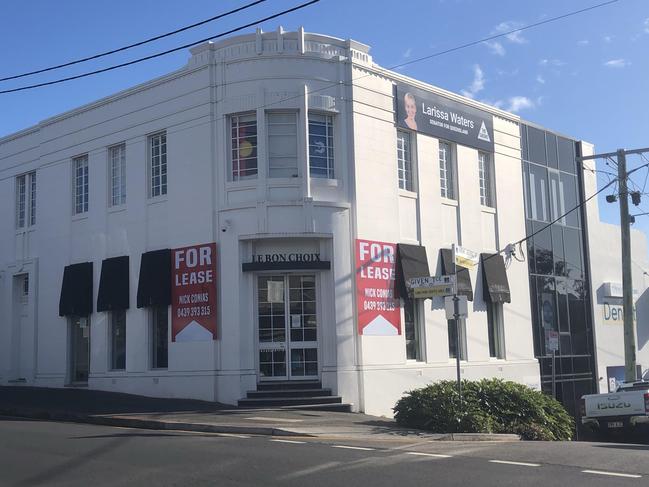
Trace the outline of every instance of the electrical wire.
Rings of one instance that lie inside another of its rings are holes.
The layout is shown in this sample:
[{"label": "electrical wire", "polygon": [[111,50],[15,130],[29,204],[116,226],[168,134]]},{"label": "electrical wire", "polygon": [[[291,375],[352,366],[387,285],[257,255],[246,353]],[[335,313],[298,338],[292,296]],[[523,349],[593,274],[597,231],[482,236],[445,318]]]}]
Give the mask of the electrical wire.
[{"label": "electrical wire", "polygon": [[[93,75],[131,65],[161,56],[211,40],[215,39],[288,13],[306,7],[320,0],[313,0],[299,6],[221,34],[179,47],[110,67],[62,79],[0,91],[3,94],[26,90],[60,83]],[[392,70],[419,62],[437,57],[499,38],[560,20],[615,3],[621,0],[611,0],[550,18],[515,29],[486,37],[428,55],[410,60],[384,69]],[[320,91],[339,85],[339,83],[335,83],[315,91]],[[296,96],[284,98],[281,102],[304,96],[301,94]],[[353,82],[371,74],[366,74],[351,80]]]},{"label": "electrical wire", "polygon": [[137,47],[168,37],[194,28],[214,21],[250,8],[268,0],[257,0],[242,6],[193,24],[159,35],[131,44],[122,47],[107,51],[83,58],[78,59],[61,64],[24,73],[0,78],[0,82],[21,78],[55,70],[93,60]]},{"label": "electrical wire", "polygon": [[170,49],[130,61],[77,75],[46,82],[29,85],[11,89],[0,90],[0,94],[4,94],[27,90],[61,83],[86,77],[114,70],[120,68],[136,64],[141,62],[159,57],[203,43],[212,40],[222,37],[276,18],[312,5],[319,2],[321,0],[311,0],[309,1],[266,17],[254,21],[215,35]]}]

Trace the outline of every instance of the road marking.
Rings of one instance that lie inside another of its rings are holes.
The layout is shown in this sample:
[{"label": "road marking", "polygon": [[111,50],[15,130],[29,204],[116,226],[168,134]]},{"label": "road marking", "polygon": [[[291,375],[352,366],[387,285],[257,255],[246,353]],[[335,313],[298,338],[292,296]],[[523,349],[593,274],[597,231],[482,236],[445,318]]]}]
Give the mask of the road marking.
[{"label": "road marking", "polygon": [[304,444],[307,442],[301,441],[290,440],[276,439],[271,439],[270,441],[283,443],[296,444]]},{"label": "road marking", "polygon": [[452,456],[453,455],[437,454],[432,453],[416,452],[406,452],[406,454],[418,456],[422,456],[438,458],[451,458]]},{"label": "road marking", "polygon": [[367,451],[371,451],[375,450],[374,448],[362,447],[351,446],[343,445],[332,445],[333,448],[347,449],[360,450]]},{"label": "road marking", "polygon": [[629,478],[639,478],[643,477],[641,475],[610,472],[605,471],[587,470],[582,470],[583,473],[587,473],[591,474],[600,475],[611,476]]},{"label": "road marking", "polygon": [[275,418],[267,417],[247,417],[243,419],[255,421],[264,421],[277,422],[292,423],[301,422],[305,420],[299,419]]},{"label": "road marking", "polygon": [[251,438],[251,436],[243,435],[239,434],[225,433],[212,433],[215,435],[225,437],[229,437],[245,439]]},{"label": "road marking", "polygon": [[535,467],[539,467],[542,465],[534,463],[518,462],[513,461],[497,460],[489,460],[489,462],[494,463],[500,464],[515,465],[520,466]]}]

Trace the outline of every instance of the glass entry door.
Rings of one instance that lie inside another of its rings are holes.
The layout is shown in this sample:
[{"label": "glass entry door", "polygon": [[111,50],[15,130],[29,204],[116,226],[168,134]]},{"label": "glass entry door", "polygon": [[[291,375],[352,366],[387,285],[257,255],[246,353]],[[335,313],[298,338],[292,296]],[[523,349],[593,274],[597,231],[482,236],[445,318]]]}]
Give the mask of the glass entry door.
[{"label": "glass entry door", "polygon": [[70,383],[87,383],[89,371],[90,353],[90,323],[88,317],[75,317],[70,319],[70,325],[71,329],[70,338]]},{"label": "glass entry door", "polygon": [[318,350],[316,300],[316,280],[314,274],[306,275],[288,274],[290,275],[258,275],[257,281],[259,373],[262,380],[318,379]]}]

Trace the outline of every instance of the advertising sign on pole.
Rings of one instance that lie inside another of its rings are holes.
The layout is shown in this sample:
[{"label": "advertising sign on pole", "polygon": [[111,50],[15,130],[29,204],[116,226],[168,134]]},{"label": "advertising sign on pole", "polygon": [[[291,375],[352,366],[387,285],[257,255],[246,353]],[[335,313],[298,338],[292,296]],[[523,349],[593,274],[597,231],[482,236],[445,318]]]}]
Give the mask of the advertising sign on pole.
[{"label": "advertising sign on pole", "polygon": [[362,335],[389,336],[401,334],[401,329],[399,299],[395,297],[395,267],[396,245],[389,243],[356,239],[356,297],[358,317],[358,332]]},{"label": "advertising sign on pole", "polygon": [[205,244],[175,249],[171,251],[172,265],[172,341],[180,342],[199,341],[208,341],[216,339],[217,329],[216,288],[216,243]]}]

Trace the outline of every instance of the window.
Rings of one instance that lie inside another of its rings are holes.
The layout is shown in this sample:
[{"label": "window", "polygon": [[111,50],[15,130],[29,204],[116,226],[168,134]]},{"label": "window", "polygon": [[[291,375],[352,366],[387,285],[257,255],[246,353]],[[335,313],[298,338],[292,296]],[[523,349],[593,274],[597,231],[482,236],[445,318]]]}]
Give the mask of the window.
[{"label": "window", "polygon": [[422,361],[421,344],[419,320],[419,312],[416,301],[411,299],[404,300],[404,316],[406,347],[406,359],[411,360]]},{"label": "window", "polygon": [[413,191],[413,181],[412,158],[410,137],[411,137],[410,133],[403,131],[397,131],[397,151],[398,173],[398,180],[399,188],[409,191]]},{"label": "window", "polygon": [[290,178],[298,176],[297,161],[297,112],[270,112],[266,114],[268,137],[268,176],[272,178]]},{"label": "window", "polygon": [[83,155],[73,159],[73,165],[74,171],[73,175],[74,179],[73,186],[73,192],[74,214],[81,214],[88,211],[89,193],[88,155]]},{"label": "window", "polygon": [[110,343],[111,347],[110,352],[110,368],[113,370],[125,370],[126,352],[126,310],[111,311],[110,318]]},{"label": "window", "polygon": [[255,114],[249,114],[245,115],[234,115],[230,117],[231,133],[232,178],[233,182],[242,179],[251,178],[257,176],[257,123]]},{"label": "window", "polygon": [[440,184],[442,197],[450,199],[455,199],[454,175],[454,171],[451,144],[440,142],[439,147],[440,182]]},{"label": "window", "polygon": [[109,157],[111,193],[110,206],[116,206],[126,204],[126,171],[125,148],[125,143],[108,148]]},{"label": "window", "polygon": [[493,195],[493,183],[491,159],[487,153],[483,152],[478,152],[479,175],[480,197],[481,205],[489,207],[495,207]]},{"label": "window", "polygon": [[333,133],[333,117],[331,116],[310,113],[308,117],[309,147],[309,156],[310,176],[321,178],[334,178],[334,156]]},{"label": "window", "polygon": [[505,359],[504,333],[503,312],[503,303],[487,303],[488,330],[489,348],[490,357],[494,358]]},{"label": "window", "polygon": [[167,159],[166,132],[160,133],[149,136],[149,160],[150,164],[149,169],[150,184],[149,191],[149,197],[157,197],[167,194]]},{"label": "window", "polygon": [[168,368],[168,306],[157,306],[150,309],[151,319],[151,364],[152,368]]},{"label": "window", "polygon": [[[457,358],[458,346],[457,328],[454,320],[448,320],[447,323],[448,328],[449,350],[449,358]],[[459,333],[460,331],[459,342],[459,346],[460,360],[467,360],[466,330],[465,320],[460,320]]]},{"label": "window", "polygon": [[22,228],[35,225],[36,221],[36,172],[21,175],[16,178],[16,228]]}]

